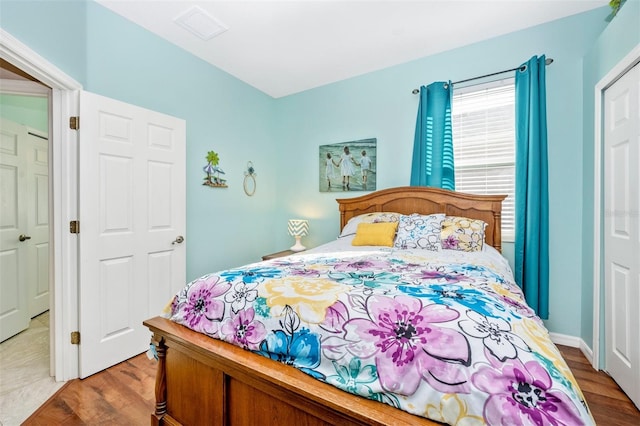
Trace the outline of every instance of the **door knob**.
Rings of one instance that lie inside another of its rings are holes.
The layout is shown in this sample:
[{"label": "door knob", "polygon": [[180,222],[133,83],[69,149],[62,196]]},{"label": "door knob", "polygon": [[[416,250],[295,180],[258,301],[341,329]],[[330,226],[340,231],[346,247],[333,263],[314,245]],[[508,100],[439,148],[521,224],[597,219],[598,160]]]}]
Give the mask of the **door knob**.
[{"label": "door knob", "polygon": [[27,235],[23,234],[21,234],[18,239],[22,242],[27,240],[31,239],[31,237]]},{"label": "door knob", "polygon": [[183,236],[179,236],[172,242],[172,246],[174,244],[180,244],[184,241],[184,237]]}]

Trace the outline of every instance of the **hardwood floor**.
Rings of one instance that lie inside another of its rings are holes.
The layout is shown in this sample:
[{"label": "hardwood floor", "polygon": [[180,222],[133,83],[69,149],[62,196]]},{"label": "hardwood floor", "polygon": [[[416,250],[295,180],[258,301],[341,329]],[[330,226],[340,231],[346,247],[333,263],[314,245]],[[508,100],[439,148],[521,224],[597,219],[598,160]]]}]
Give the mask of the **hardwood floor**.
[{"label": "hardwood floor", "polygon": [[150,416],[155,405],[154,389],[155,385],[156,361],[148,359],[144,353],[83,380],[77,379],[70,381],[24,422],[23,425],[116,425],[150,425]]},{"label": "hardwood floor", "polygon": [[603,372],[595,371],[579,349],[557,345],[573,373],[583,392],[593,416],[598,425],[615,426],[640,426],[640,412],[626,395],[610,377]]},{"label": "hardwood floor", "polygon": [[[22,424],[25,425],[92,425],[97,424],[146,425],[150,424],[150,415],[154,407],[154,386],[156,362],[142,354],[83,380],[74,380],[69,382]],[[605,426],[640,426],[640,412],[609,376],[592,368],[579,349],[563,346],[558,346],[582,389],[597,424]]]}]

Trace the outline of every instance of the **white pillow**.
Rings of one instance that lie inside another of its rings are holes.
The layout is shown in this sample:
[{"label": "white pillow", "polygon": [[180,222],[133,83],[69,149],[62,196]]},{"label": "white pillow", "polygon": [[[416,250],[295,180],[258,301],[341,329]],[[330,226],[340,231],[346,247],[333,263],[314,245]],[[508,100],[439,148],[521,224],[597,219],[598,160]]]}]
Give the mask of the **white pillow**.
[{"label": "white pillow", "polygon": [[428,215],[413,214],[400,216],[396,239],[393,247],[404,249],[423,249],[433,251],[440,251],[441,247],[440,235],[441,231],[441,225],[445,217],[444,213],[433,214]]}]

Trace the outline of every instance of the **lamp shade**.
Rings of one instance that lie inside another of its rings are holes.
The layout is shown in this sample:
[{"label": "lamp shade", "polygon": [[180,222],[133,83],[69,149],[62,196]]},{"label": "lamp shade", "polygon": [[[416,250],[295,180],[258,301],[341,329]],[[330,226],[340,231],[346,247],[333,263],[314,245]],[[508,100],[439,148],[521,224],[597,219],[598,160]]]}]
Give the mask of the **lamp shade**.
[{"label": "lamp shade", "polygon": [[288,233],[292,236],[296,237],[296,236],[300,237],[308,235],[308,221],[299,219],[290,219],[288,222]]}]

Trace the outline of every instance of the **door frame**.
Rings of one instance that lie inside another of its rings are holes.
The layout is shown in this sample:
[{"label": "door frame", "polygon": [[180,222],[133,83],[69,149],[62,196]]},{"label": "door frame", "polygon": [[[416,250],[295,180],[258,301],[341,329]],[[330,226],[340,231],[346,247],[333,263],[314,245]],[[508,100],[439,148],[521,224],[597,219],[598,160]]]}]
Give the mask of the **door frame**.
[{"label": "door frame", "polygon": [[603,140],[602,136],[603,122],[603,106],[604,92],[628,71],[640,62],[640,44],[638,44],[603,77],[595,86],[595,109],[594,122],[595,126],[594,141],[595,150],[594,155],[594,228],[593,276],[594,278],[593,293],[593,331],[592,366],[597,370],[605,368],[605,358],[604,354],[605,346],[604,340],[605,336],[604,299],[604,280],[602,274],[602,264],[604,255],[602,230],[603,210],[603,190],[602,186],[603,172]]},{"label": "door frame", "polygon": [[51,183],[49,188],[50,208],[50,248],[49,252],[51,308],[50,323],[50,348],[52,371],[57,381],[65,381],[78,377],[78,346],[70,344],[70,333],[78,330],[78,235],[69,233],[69,220],[77,220],[77,132],[69,128],[69,118],[78,114],[79,91],[82,85],[0,27],[0,57],[26,72],[52,89],[51,99],[50,148],[49,154]]}]

